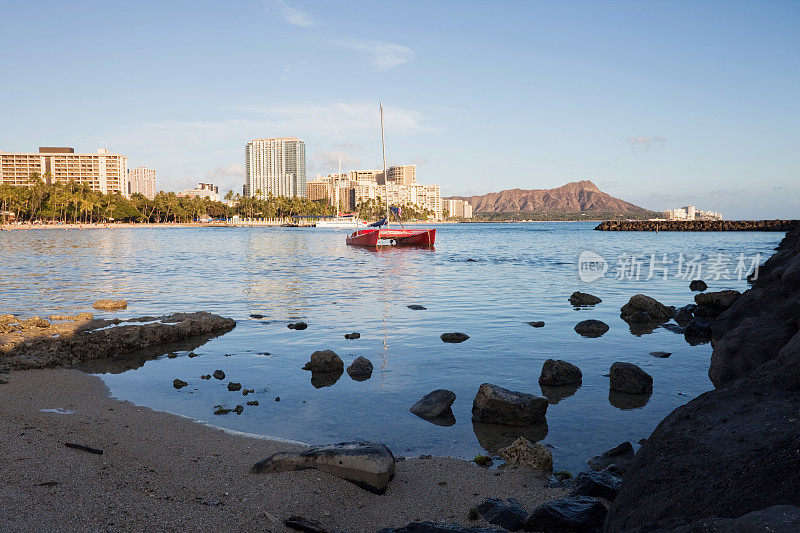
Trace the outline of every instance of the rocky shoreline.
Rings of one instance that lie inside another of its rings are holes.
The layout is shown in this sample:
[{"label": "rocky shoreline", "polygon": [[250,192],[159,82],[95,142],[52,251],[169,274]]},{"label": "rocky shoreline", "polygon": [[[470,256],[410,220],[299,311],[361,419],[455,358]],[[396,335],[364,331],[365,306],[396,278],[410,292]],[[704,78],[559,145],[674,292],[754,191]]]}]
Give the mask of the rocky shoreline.
[{"label": "rocky shoreline", "polygon": [[666,221],[608,220],[600,223],[594,230],[601,231],[649,231],[653,232],[664,231],[774,231],[789,232],[800,225],[800,220],[740,220],[736,221],[732,220],[710,221],[705,220],[687,221]]}]

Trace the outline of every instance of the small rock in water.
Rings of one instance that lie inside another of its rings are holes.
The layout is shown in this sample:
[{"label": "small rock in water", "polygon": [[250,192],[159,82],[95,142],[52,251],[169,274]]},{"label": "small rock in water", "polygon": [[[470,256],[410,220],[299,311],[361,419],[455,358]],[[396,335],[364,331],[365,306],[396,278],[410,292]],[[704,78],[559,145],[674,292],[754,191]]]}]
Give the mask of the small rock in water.
[{"label": "small rock in water", "polygon": [[364,381],[370,378],[373,371],[373,365],[369,359],[359,356],[347,368],[348,375],[355,381]]},{"label": "small rock in water", "polygon": [[188,355],[189,358],[193,358],[198,357],[198,354],[192,351],[193,352],[189,352]]},{"label": "small rock in water", "polygon": [[167,356],[168,358],[173,359],[178,357],[178,354],[174,352],[171,352],[167,354]]},{"label": "small rock in water", "polygon": [[305,370],[310,370],[314,372],[320,372],[339,373],[343,372],[344,368],[343,362],[337,354],[331,350],[320,350],[312,353],[310,360],[303,368]]},{"label": "small rock in water", "polygon": [[253,389],[246,389],[246,388],[242,390],[243,395],[246,396],[249,394],[253,393],[256,391]]},{"label": "small rock in water", "polygon": [[215,410],[213,414],[216,415],[225,415],[233,411],[230,409],[220,407]]},{"label": "small rock in water", "polygon": [[652,352],[649,352],[650,355],[654,357],[661,358],[668,358],[671,354],[672,356],[672,352],[656,351]]},{"label": "small rock in water", "polygon": [[579,322],[574,328],[576,332],[585,337],[594,338],[599,337],[606,333],[609,329],[608,325],[601,321],[592,319]]},{"label": "small rock in water", "polygon": [[258,314],[250,314],[250,317],[256,319],[263,319],[264,317],[264,315]]},{"label": "small rock in water", "polygon": [[532,443],[523,437],[519,437],[511,446],[499,450],[500,457],[507,461],[509,465],[527,466],[535,470],[542,470],[548,472],[552,472],[553,468],[553,463],[552,452],[546,447],[538,443]]},{"label": "small rock in water", "polygon": [[346,334],[344,335],[345,339],[350,340],[352,340],[359,339],[361,335],[357,332],[351,332],[353,333]]},{"label": "small rock in water", "polygon": [[188,383],[179,379],[174,379],[173,382],[173,387],[176,389],[180,389],[188,385]]},{"label": "small rock in water", "polygon": [[227,389],[232,392],[241,390],[242,387],[240,383],[234,382],[229,382],[227,386]]},{"label": "small rock in water", "polygon": [[207,374],[199,376],[201,377],[199,378],[205,380],[209,380],[211,379],[211,375]]},{"label": "small rock in water", "polygon": [[448,414],[452,414],[451,407],[457,396],[451,391],[443,389],[437,389],[426,395],[417,402],[410,408],[410,412],[424,419],[434,419]]},{"label": "small rock in water", "polygon": [[572,305],[576,307],[585,306],[595,305],[601,303],[602,301],[600,298],[590,294],[576,291],[570,296],[569,300]]},{"label": "small rock in water", "polygon": [[259,405],[259,401],[257,400],[254,400],[246,402],[248,406],[257,406]]},{"label": "small rock in water", "polygon": [[213,377],[219,380],[223,380],[225,377],[225,373],[221,370],[218,369],[213,372]]},{"label": "small rock in water", "polygon": [[279,396],[277,397],[275,397],[274,401],[276,402],[280,402],[280,400],[281,400]]},{"label": "small rock in water", "polygon": [[544,364],[538,381],[540,385],[551,386],[558,386],[580,384],[582,381],[582,372],[578,367],[565,361],[559,360],[547,359]]},{"label": "small rock in water", "polygon": [[101,310],[116,310],[127,309],[127,301],[121,299],[117,300],[111,299],[101,299],[93,302],[93,308]]},{"label": "small rock in water", "polygon": [[424,306],[416,304],[410,304],[412,305],[407,305],[408,308],[412,310],[424,310],[428,309]]},{"label": "small rock in water", "polygon": [[304,322],[303,321],[299,321],[297,322],[288,324],[287,326],[289,329],[298,330],[303,330],[307,329],[308,325]]},{"label": "small rock in water", "polygon": [[638,312],[646,313],[649,317],[648,321],[661,322],[665,322],[672,318],[675,308],[667,307],[653,298],[642,294],[638,294],[631,297],[628,302],[620,310],[620,317],[627,322],[632,322],[637,319],[641,321],[643,317],[642,313],[636,314]]},{"label": "small rock in water", "polygon": [[648,394],[652,393],[653,387],[653,381],[652,377],[639,367],[631,363],[619,362],[614,362],[611,367],[609,375],[610,379],[610,389],[614,391],[632,394]]},{"label": "small rock in water", "polygon": [[242,405],[238,405],[232,410],[238,415],[239,415],[243,412],[244,408]]},{"label": "small rock in water", "polygon": [[453,332],[451,333],[445,333],[440,336],[441,340],[446,343],[460,343],[465,341],[471,337],[463,333],[457,332]]},{"label": "small rock in water", "polygon": [[536,328],[540,328],[545,326],[545,322],[543,321],[533,321],[529,322],[525,322],[532,327]]},{"label": "small rock in water", "polygon": [[702,280],[696,279],[698,280],[695,280],[691,281],[689,287],[691,291],[701,292],[706,290],[708,287],[706,283]]}]

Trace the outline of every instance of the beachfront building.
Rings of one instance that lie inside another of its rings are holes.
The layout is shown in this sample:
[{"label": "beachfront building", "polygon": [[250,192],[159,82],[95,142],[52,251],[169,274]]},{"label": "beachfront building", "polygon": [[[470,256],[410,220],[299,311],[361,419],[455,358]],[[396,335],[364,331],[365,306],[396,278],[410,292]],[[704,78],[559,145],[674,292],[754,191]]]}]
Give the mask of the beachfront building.
[{"label": "beachfront building", "polygon": [[667,210],[663,212],[665,220],[679,220],[683,221],[704,220],[722,220],[722,216],[720,212],[698,210],[694,205],[684,206],[684,207]]},{"label": "beachfront building", "polygon": [[453,218],[473,218],[473,210],[471,205],[466,200],[446,199],[443,202],[443,212],[445,216]]},{"label": "beachfront building", "polygon": [[406,165],[392,166],[387,170],[388,180],[397,184],[407,186],[411,186],[416,183],[416,165]]},{"label": "beachfront building", "polygon": [[156,192],[156,170],[143,167],[138,167],[134,169],[128,169],[128,195],[140,194],[151,200],[155,198]]},{"label": "beachfront building", "polygon": [[206,198],[219,203],[220,199],[218,187],[210,183],[202,183],[201,181],[195,189],[188,189],[176,194],[177,197],[194,198]]},{"label": "beachfront building", "polygon": [[34,153],[0,151],[0,184],[7,184],[15,186],[30,186],[29,178],[31,174],[38,173],[49,184],[56,182],[66,183],[71,182],[89,186],[93,190],[106,194],[117,193],[128,196],[127,157],[119,154],[113,154],[107,149],[101,148],[95,153],[76,153],[73,147],[39,147],[38,152]]},{"label": "beachfront building", "polygon": [[350,178],[348,174],[330,174],[324,177],[318,175],[316,179],[307,182],[307,198],[311,200],[325,200],[329,205],[336,206],[339,211],[352,211],[355,207],[354,183]]},{"label": "beachfront building", "polygon": [[270,195],[288,197],[303,197],[307,196],[305,143],[301,139],[295,138],[268,138],[264,139],[255,139],[247,143],[245,147],[245,167],[246,173],[243,191],[245,196],[265,198]]}]

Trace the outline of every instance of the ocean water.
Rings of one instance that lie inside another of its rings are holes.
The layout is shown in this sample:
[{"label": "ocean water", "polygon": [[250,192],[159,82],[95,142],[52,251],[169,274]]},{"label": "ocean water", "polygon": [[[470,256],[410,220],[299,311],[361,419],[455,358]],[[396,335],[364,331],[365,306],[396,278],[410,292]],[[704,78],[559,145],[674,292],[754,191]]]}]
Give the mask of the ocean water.
[{"label": "ocean water", "polygon": [[[471,458],[509,443],[519,434],[552,446],[556,469],[583,470],[586,459],[623,441],[645,439],[667,413],[712,387],[707,376],[711,346],[689,346],[682,336],[663,328],[634,332],[619,316],[619,308],[635,293],[644,293],[676,307],[693,302],[686,265],[699,264],[711,290],[746,289],[746,281],[737,278],[737,258],[747,270],[758,253],[764,261],[783,236],[779,233],[638,233],[593,231],[594,223],[463,224],[438,226],[436,249],[395,248],[376,251],[345,246],[346,230],[301,228],[214,228],[0,231],[0,312],[42,315],[91,311],[91,302],[104,297],[128,299],[129,309],[116,313],[94,312],[97,317],[126,317],[204,310],[236,319],[236,329],[202,344],[173,347],[174,358],[161,353],[126,366],[98,365],[86,368],[99,374],[115,397],[153,408],[178,413],[229,429],[312,443],[365,439],[383,441],[398,455],[436,454]],[[580,388],[552,392],[546,425],[518,430],[471,423],[471,404],[480,383],[489,382],[514,390],[542,395],[538,380],[542,364],[549,357],[578,364],[584,379]],[[375,369],[370,380],[354,382],[346,372],[334,383],[312,383],[311,373],[301,369],[314,350],[333,349],[348,365],[359,355],[371,360]],[[654,393],[647,398],[610,395],[607,372],[614,361],[634,362],[654,377]],[[456,392],[453,426],[436,425],[415,416],[407,410],[425,394],[440,387]],[[578,274],[578,257],[587,249],[606,259],[609,269],[599,280],[583,281]],[[605,321],[611,329],[600,338],[583,338],[572,329],[576,323],[591,318]],[[591,308],[574,309],[567,300],[575,289],[600,296],[604,302]],[[214,416],[215,405],[230,407],[257,399],[260,406],[247,406],[241,415]],[[462,344],[444,344],[438,336],[451,331],[465,332],[471,338]],[[225,387],[230,380],[257,392],[246,397]],[[224,381],[199,379],[218,368],[227,373]],[[310,326],[304,331],[289,330],[287,323],[303,319]],[[190,383],[179,391],[171,386],[175,377]],[[652,351],[673,352],[669,358],[653,358]],[[544,328],[532,328],[526,321],[545,320]],[[359,340],[345,340],[344,333],[360,332]],[[408,310],[410,303],[427,306],[425,311]],[[651,253],[658,261],[651,275]]]}]

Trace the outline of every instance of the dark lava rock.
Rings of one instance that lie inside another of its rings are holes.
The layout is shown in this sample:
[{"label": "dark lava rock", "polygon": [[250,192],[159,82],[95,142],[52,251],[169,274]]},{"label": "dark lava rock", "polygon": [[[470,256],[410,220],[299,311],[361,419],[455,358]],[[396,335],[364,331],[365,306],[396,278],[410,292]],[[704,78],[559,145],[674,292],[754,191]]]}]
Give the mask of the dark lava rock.
[{"label": "dark lava rock", "polygon": [[373,371],[373,365],[369,359],[359,356],[347,368],[348,375],[355,381],[364,381],[370,378]]},{"label": "dark lava rock", "polygon": [[654,352],[649,352],[649,355],[659,358],[668,358],[671,354],[672,356],[672,352],[656,351],[652,351]]},{"label": "dark lava rock", "polygon": [[436,523],[427,521],[423,522],[415,522],[399,527],[381,529],[377,533],[502,533],[506,529],[501,529],[479,526],[467,527],[456,524]]},{"label": "dark lava rock", "polygon": [[298,330],[303,330],[307,329],[308,325],[304,322],[303,321],[299,321],[297,322],[288,324],[287,326],[289,329]]},{"label": "dark lava rock", "polygon": [[440,337],[443,342],[450,343],[460,343],[465,341],[471,337],[463,333],[457,332],[453,332],[451,333],[443,333]]},{"label": "dark lava rock", "polygon": [[694,318],[686,325],[684,333],[686,339],[690,344],[693,342],[706,342],[710,340],[712,336],[712,328],[709,322]]},{"label": "dark lava rock", "polygon": [[577,291],[572,293],[569,299],[570,302],[574,307],[595,305],[601,303],[602,301],[600,298],[590,294]]},{"label": "dark lava rock", "polygon": [[536,328],[540,328],[545,326],[545,322],[543,321],[533,321],[529,322],[525,322],[532,327]]},{"label": "dark lava rock", "polygon": [[239,415],[243,412],[244,408],[242,405],[238,405],[232,410],[238,415]]},{"label": "dark lava rock", "polygon": [[491,384],[485,383],[480,386],[473,402],[472,413],[474,421],[495,424],[518,426],[528,426],[544,422],[548,404],[546,399],[530,394],[513,391]]},{"label": "dark lava rock", "polygon": [[607,471],[590,471],[579,473],[575,478],[572,484],[572,490],[569,496],[586,496],[602,498],[608,501],[613,501],[616,497],[622,482],[622,478]]},{"label": "dark lava rock", "polygon": [[630,467],[635,457],[633,447],[630,442],[624,442],[601,454],[588,459],[587,463],[592,470],[601,471],[606,469],[612,465],[624,476]]},{"label": "dark lava rock", "polygon": [[261,319],[265,318],[265,316],[260,314],[250,314],[250,317],[256,319]]},{"label": "dark lava rock", "polygon": [[525,521],[524,530],[548,533],[590,533],[602,531],[603,525],[607,512],[605,505],[596,498],[581,496],[576,496],[548,502],[534,509]]},{"label": "dark lava rock", "polygon": [[253,389],[246,389],[246,388],[242,390],[243,397],[244,396],[246,396],[250,394],[255,392],[255,390]]},{"label": "dark lava rock", "polygon": [[253,401],[248,401],[245,403],[249,406],[257,406],[259,405],[259,401],[257,400],[251,400]]},{"label": "dark lava rock", "polygon": [[193,358],[198,357],[198,354],[192,351],[187,354],[189,358]]},{"label": "dark lava rock", "polygon": [[582,372],[578,367],[565,361],[549,359],[544,362],[538,382],[541,385],[554,387],[568,385],[580,384],[582,381]]},{"label": "dark lava rock", "polygon": [[448,415],[452,415],[451,407],[455,400],[456,396],[451,390],[439,389],[431,392],[426,395],[417,402],[410,408],[410,412],[423,419],[433,419]]},{"label": "dark lava rock", "polygon": [[697,306],[692,304],[687,305],[677,309],[674,317],[677,324],[684,327],[694,318],[694,312]]},{"label": "dark lava rock", "polygon": [[346,334],[344,335],[345,339],[350,340],[352,340],[359,339],[361,335],[360,334],[359,332],[351,332],[353,333]]},{"label": "dark lava rock", "polygon": [[215,410],[213,414],[216,415],[226,415],[234,410],[220,407]]},{"label": "dark lava rock", "polygon": [[695,280],[691,281],[689,287],[691,291],[700,292],[707,290],[708,287],[706,283],[702,280],[696,279],[698,280]]},{"label": "dark lava rock", "polygon": [[229,382],[227,386],[227,389],[232,392],[241,390],[242,386],[241,383],[233,382]]},{"label": "dark lava rock", "polygon": [[225,373],[221,370],[218,369],[213,372],[213,377],[219,380],[223,380],[225,377]]},{"label": "dark lava rock", "polygon": [[609,326],[600,320],[590,319],[579,322],[574,328],[576,332],[585,337],[595,338],[601,336],[609,330]]},{"label": "dark lava rock", "polygon": [[207,374],[199,376],[201,377],[199,378],[205,380],[209,380],[211,379],[211,375]]},{"label": "dark lava rock", "polygon": [[653,387],[653,381],[652,377],[636,365],[631,363],[619,362],[614,362],[611,367],[609,375],[610,379],[610,389],[614,391],[633,394],[648,394],[652,393]]},{"label": "dark lava rock", "polygon": [[176,389],[180,389],[188,385],[188,383],[179,379],[174,379],[173,382],[173,387]]},{"label": "dark lava rock", "polygon": [[276,402],[280,402],[280,400],[281,400],[279,396],[277,397],[275,397],[274,401]]},{"label": "dark lava rock", "polygon": [[787,505],[776,505],[765,509],[751,512],[736,518],[726,518],[712,517],[690,522],[684,518],[667,519],[648,524],[639,530],[675,533],[794,533],[800,530],[800,507]]},{"label": "dark lava rock", "polygon": [[315,469],[326,472],[351,482],[364,489],[377,494],[384,494],[395,473],[395,460],[391,451],[384,444],[371,442],[347,442],[333,445],[314,447],[301,451],[275,453],[253,466],[252,473],[259,474],[310,469]]},{"label": "dark lava rock", "polygon": [[709,292],[695,295],[695,302],[700,306],[706,306],[718,308],[724,310],[732,306],[741,295],[740,291],[732,290],[723,290],[725,291]]},{"label": "dark lava rock", "polygon": [[510,531],[516,531],[521,528],[527,517],[527,513],[520,503],[514,498],[503,500],[496,498],[486,498],[481,504],[476,507],[478,511],[488,523],[500,526]]},{"label": "dark lava rock", "polygon": [[632,313],[631,315],[627,317],[627,322],[632,323],[639,324],[648,323],[653,321],[649,313],[639,310]]},{"label": "dark lava rock", "polygon": [[336,353],[331,350],[320,350],[312,353],[310,360],[303,368],[305,370],[310,370],[314,372],[320,372],[343,373],[344,369],[343,361],[341,359]]},{"label": "dark lava rock", "polygon": [[668,323],[664,323],[666,324],[661,324],[661,328],[665,329],[673,333],[684,335],[685,333],[685,328],[679,325]]},{"label": "dark lava rock", "polygon": [[630,321],[635,316],[642,316],[634,314],[640,311],[647,313],[652,321],[659,322],[665,322],[671,319],[674,313],[673,309],[662,304],[653,298],[642,294],[637,294],[630,298],[628,303],[622,307],[620,315],[623,320]]},{"label": "dark lava rock", "polygon": [[410,304],[412,305],[407,305],[408,308],[412,310],[425,310],[428,308],[426,307],[421,305],[415,304]]}]

